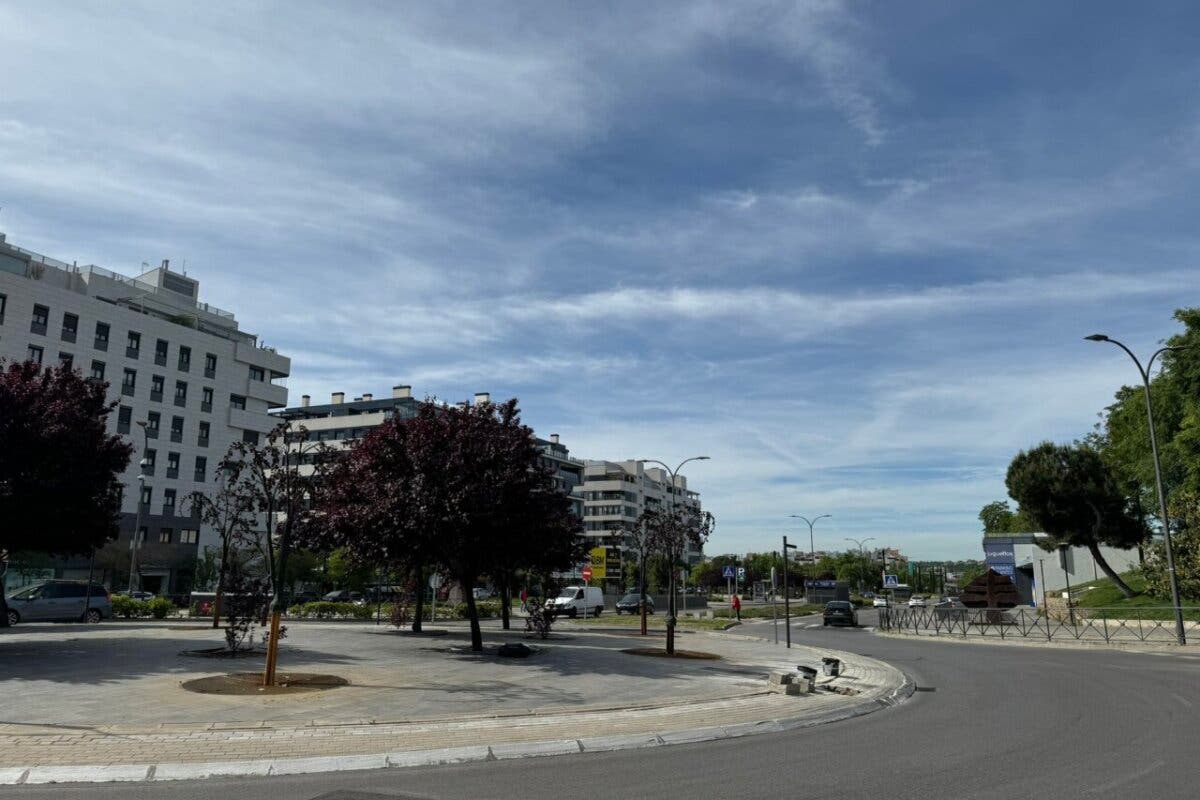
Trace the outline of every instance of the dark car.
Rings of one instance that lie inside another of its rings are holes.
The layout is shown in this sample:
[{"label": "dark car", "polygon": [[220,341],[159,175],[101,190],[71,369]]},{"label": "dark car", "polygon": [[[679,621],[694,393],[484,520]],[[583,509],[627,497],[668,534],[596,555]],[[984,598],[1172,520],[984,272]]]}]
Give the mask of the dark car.
[{"label": "dark car", "polygon": [[[619,600],[616,605],[616,613],[640,614],[639,595],[636,593],[629,593]],[[652,598],[647,595],[643,595],[645,600],[648,614],[654,614],[654,603]]]},{"label": "dark car", "polygon": [[858,623],[857,613],[852,603],[848,601],[831,601],[826,604],[823,614],[823,624],[827,626],[833,624],[841,624],[856,627]]},{"label": "dark car", "polygon": [[363,601],[363,596],[361,592],[346,590],[334,590],[323,596],[322,600],[329,602],[350,602],[359,603]]}]

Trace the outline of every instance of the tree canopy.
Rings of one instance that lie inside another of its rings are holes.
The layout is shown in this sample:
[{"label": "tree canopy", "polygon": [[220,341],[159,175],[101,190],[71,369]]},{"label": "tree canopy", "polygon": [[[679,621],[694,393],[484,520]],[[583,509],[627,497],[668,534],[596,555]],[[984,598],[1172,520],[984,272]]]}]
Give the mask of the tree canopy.
[{"label": "tree canopy", "polygon": [[1065,545],[1086,547],[1101,568],[1127,597],[1134,593],[1104,559],[1099,549],[1100,544],[1123,548],[1135,547],[1146,538],[1148,532],[1142,522],[1129,512],[1127,499],[1112,472],[1098,451],[1086,445],[1061,445],[1045,442],[1031,450],[1019,452],[1008,468],[1006,482],[1010,495],[1018,501],[1021,507],[1051,538],[1047,544],[1053,547]]}]

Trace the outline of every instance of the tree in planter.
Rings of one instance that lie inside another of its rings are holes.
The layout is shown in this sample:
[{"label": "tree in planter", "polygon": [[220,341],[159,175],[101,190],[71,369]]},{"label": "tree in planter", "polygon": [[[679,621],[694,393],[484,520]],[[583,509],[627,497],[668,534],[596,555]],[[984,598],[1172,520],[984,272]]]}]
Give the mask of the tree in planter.
[{"label": "tree in planter", "polygon": [[1130,502],[1119,489],[1116,479],[1098,452],[1087,445],[1061,445],[1045,442],[1035,448],[1017,454],[1007,470],[1006,483],[1009,493],[1025,513],[1051,537],[1044,546],[1049,549],[1067,545],[1086,547],[1102,570],[1127,598],[1135,594],[1105,560],[1099,548],[1101,544],[1123,548],[1137,547],[1146,537],[1149,531],[1130,511]]},{"label": "tree in planter", "polygon": [[[323,485],[324,472],[335,459],[334,455],[322,442],[306,445],[307,429],[285,420],[268,433],[261,443],[234,442],[218,468],[227,473],[226,479],[237,496],[236,507],[250,507],[262,526],[253,540],[261,550],[271,588],[270,627],[263,686],[274,686],[279,642],[282,637],[281,616],[286,606],[289,559],[297,542],[312,538],[310,531],[322,524],[314,510],[315,500]],[[303,462],[311,463],[313,470],[303,472],[300,467]]]},{"label": "tree in planter", "polygon": [[[226,584],[227,565],[237,554],[237,543],[246,541],[254,527],[255,515],[255,503],[252,493],[231,483],[231,472],[219,466],[216,473],[217,481],[215,494],[211,496],[201,491],[192,492],[186,497],[195,514],[216,532],[220,541],[220,552],[217,568],[214,603],[212,609],[212,629],[219,627]],[[225,457],[225,461],[241,456],[241,451],[231,446]]]},{"label": "tree in planter", "polygon": [[687,506],[678,506],[674,508],[647,513],[646,518],[651,550],[660,556],[670,567],[669,599],[667,625],[666,652],[670,655],[674,655],[674,632],[676,621],[674,582],[674,571],[681,562],[684,551],[690,546],[698,550],[710,536],[714,525],[713,514]]},{"label": "tree in planter", "polygon": [[[129,444],[106,430],[106,418],[116,404],[106,401],[106,384],[86,380],[77,372],[61,366],[44,369],[31,362],[10,364],[0,372],[0,521],[0,554],[25,551],[58,555],[70,555],[92,552],[117,536],[122,487],[118,477],[128,465],[132,450]],[[8,626],[8,610],[4,600],[3,575],[0,571],[0,627]]]}]

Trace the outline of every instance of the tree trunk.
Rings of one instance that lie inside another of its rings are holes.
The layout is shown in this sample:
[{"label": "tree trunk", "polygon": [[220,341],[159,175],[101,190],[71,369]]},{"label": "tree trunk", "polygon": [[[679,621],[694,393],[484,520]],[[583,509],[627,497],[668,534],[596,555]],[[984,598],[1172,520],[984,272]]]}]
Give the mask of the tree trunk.
[{"label": "tree trunk", "polygon": [[423,563],[418,560],[413,567],[415,579],[415,600],[416,604],[414,618],[412,626],[412,631],[419,634],[422,630],[422,624],[425,594],[425,587]]},{"label": "tree trunk", "polygon": [[1135,596],[1135,592],[1129,587],[1104,559],[1099,549],[1099,545],[1094,542],[1088,544],[1088,549],[1098,566],[1122,593],[1127,598],[1131,598]]},{"label": "tree trunk", "polygon": [[285,585],[290,547],[290,519],[280,541],[278,567],[274,575],[273,596],[271,604],[270,629],[263,686],[268,687],[275,685],[280,633],[280,621],[285,601]]},{"label": "tree trunk", "polygon": [[475,587],[475,576],[462,576],[461,581],[464,591],[471,631],[471,648],[473,652],[483,652],[481,631],[479,623],[478,612],[475,602],[473,589],[467,587]]},{"label": "tree trunk", "polygon": [[510,630],[510,616],[511,588],[509,575],[506,571],[501,578],[500,596],[502,623],[503,630]]}]

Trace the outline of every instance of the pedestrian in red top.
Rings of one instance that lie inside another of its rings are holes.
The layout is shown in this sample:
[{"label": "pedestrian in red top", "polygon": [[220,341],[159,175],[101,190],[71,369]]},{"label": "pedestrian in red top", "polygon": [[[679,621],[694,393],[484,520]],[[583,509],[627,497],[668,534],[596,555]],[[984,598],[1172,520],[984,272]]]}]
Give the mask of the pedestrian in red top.
[{"label": "pedestrian in red top", "polygon": [[731,602],[732,608],[736,615],[738,621],[741,621],[740,610],[741,612],[741,602],[739,597],[737,594],[733,594]]}]

